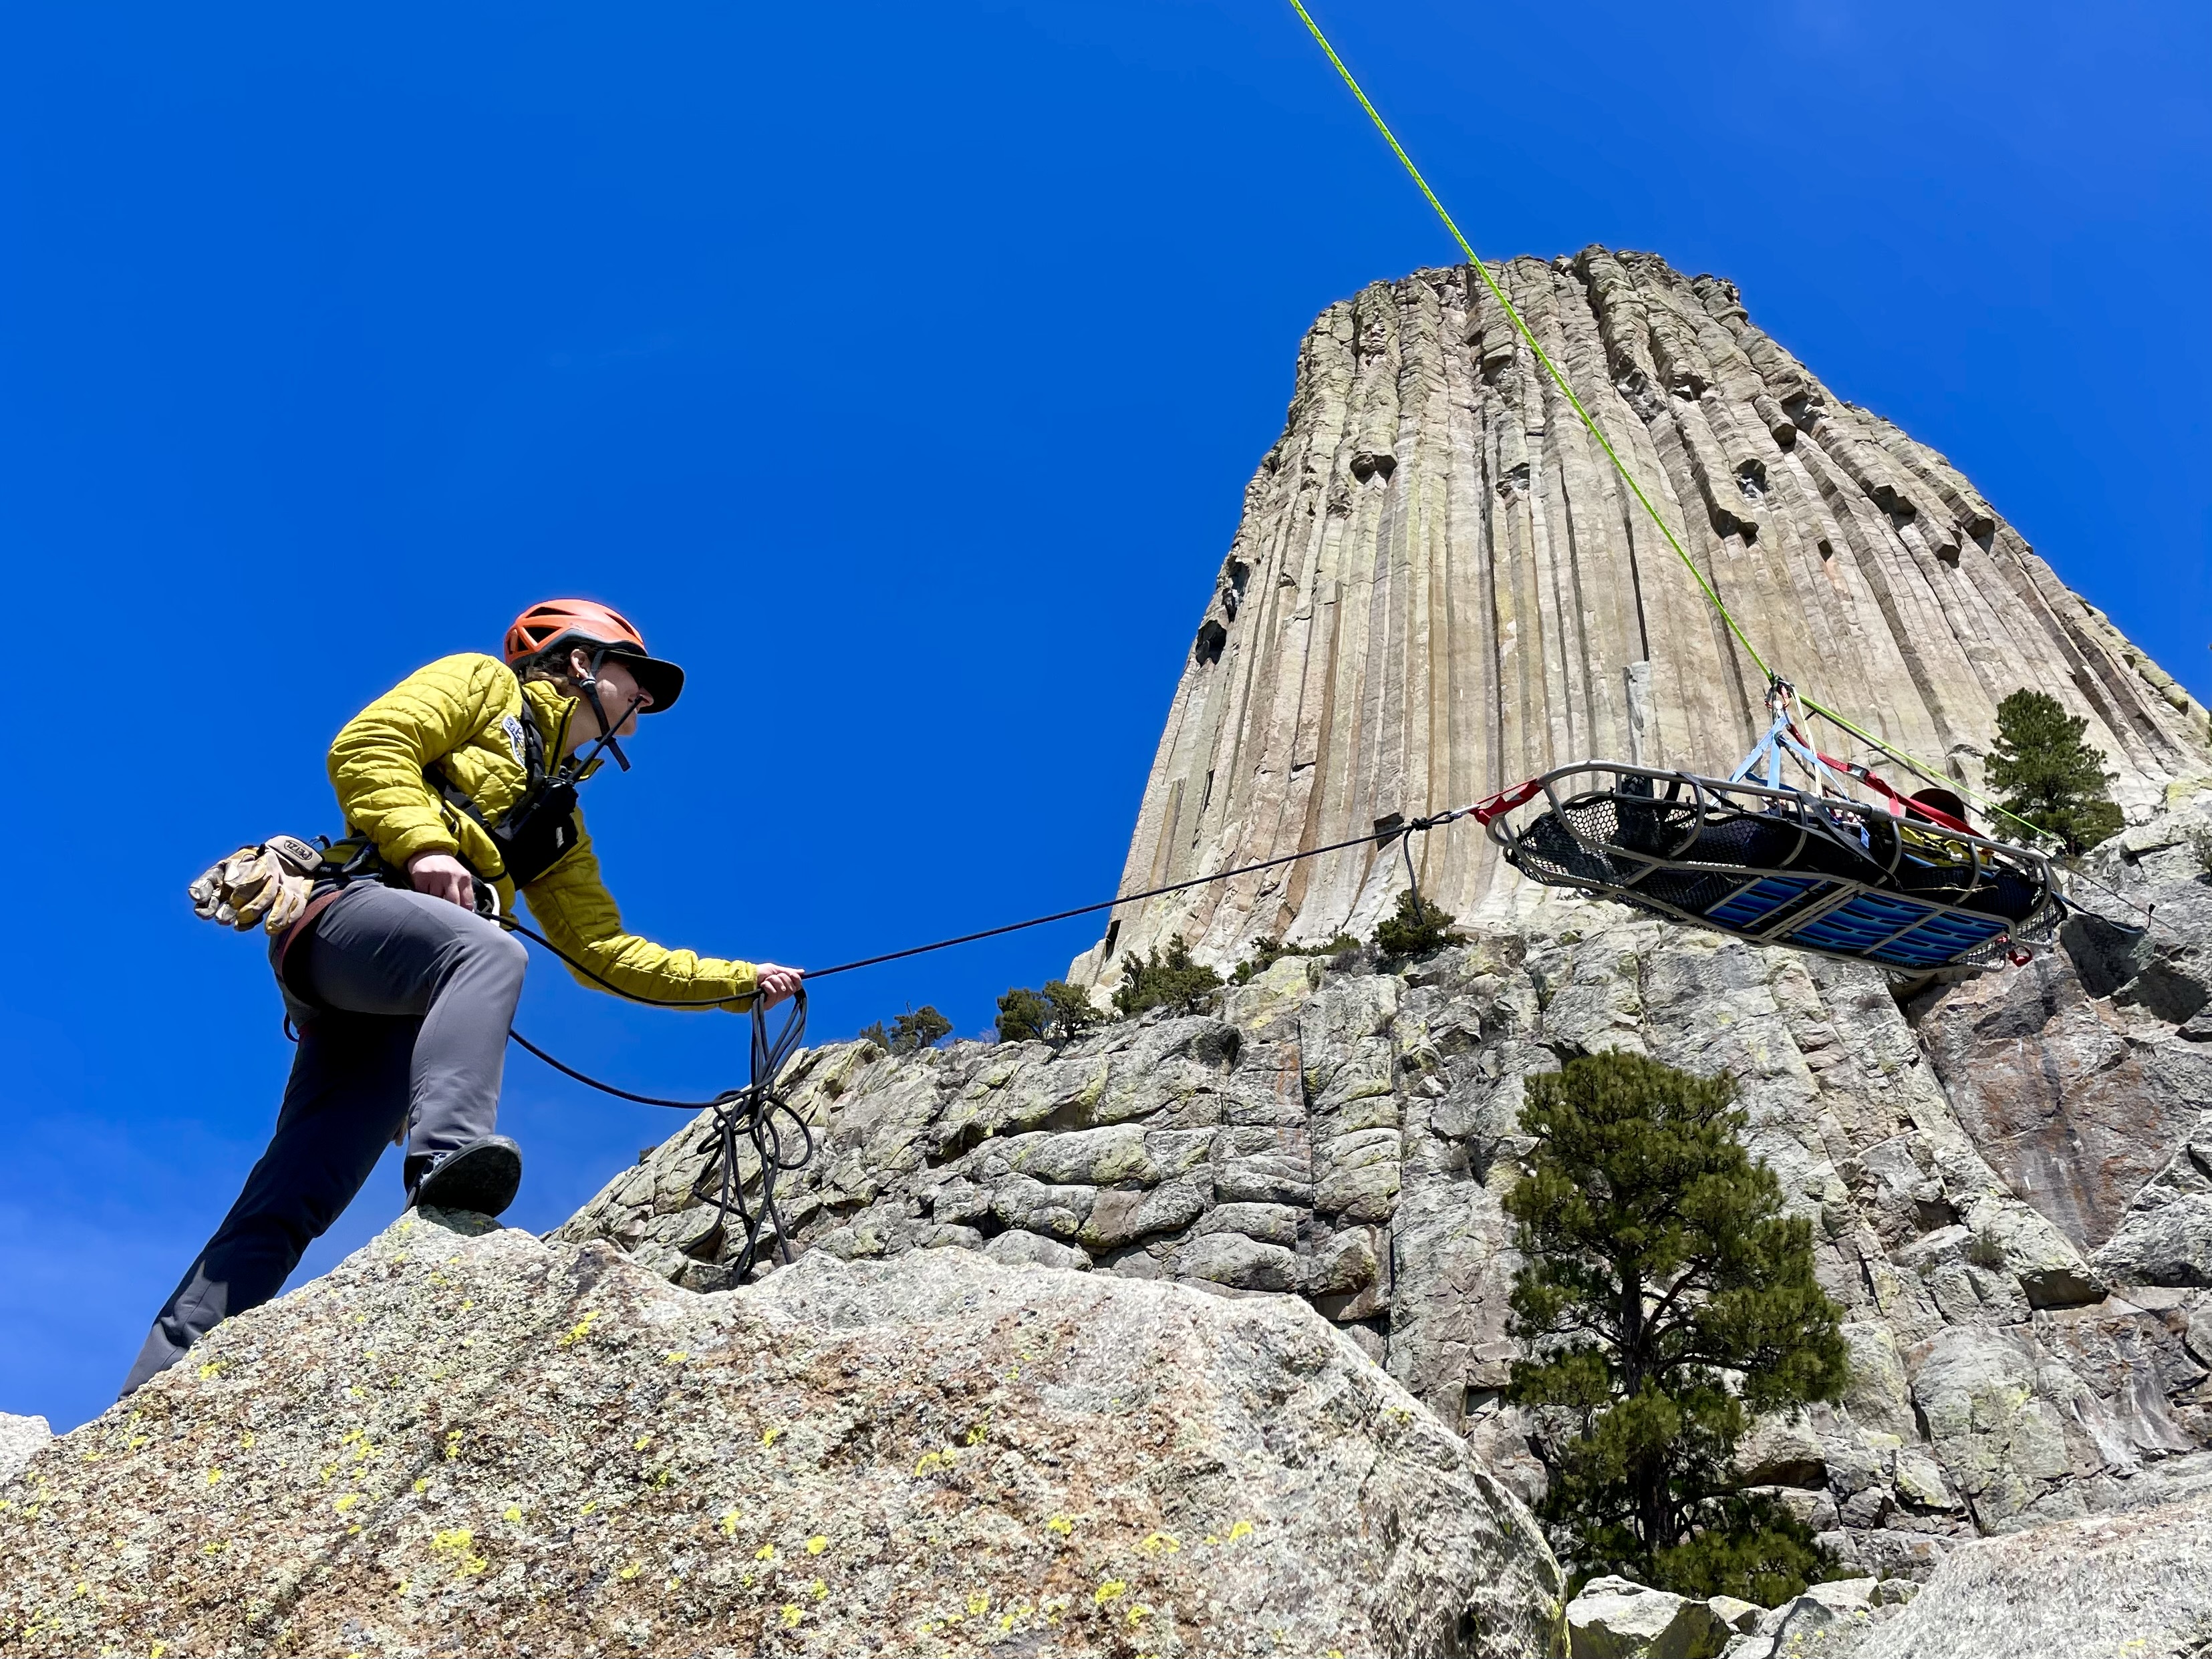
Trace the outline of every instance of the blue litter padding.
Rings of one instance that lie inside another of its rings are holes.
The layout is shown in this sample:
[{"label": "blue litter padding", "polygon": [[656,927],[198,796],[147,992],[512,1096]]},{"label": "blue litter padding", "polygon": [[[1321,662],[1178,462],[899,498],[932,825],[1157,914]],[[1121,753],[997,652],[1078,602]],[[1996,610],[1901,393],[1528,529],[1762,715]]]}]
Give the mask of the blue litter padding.
[{"label": "blue litter padding", "polygon": [[1826,884],[1814,878],[1765,877],[1743,888],[1705,913],[1709,919],[1735,928],[1750,930],[1816,886]]},{"label": "blue litter padding", "polygon": [[1948,963],[1965,951],[2006,930],[2003,919],[1966,915],[1899,896],[1865,892],[1838,908],[1784,935],[1778,942],[1799,944],[1826,951],[1867,955],[1874,960],[1911,967],[1935,967]]}]

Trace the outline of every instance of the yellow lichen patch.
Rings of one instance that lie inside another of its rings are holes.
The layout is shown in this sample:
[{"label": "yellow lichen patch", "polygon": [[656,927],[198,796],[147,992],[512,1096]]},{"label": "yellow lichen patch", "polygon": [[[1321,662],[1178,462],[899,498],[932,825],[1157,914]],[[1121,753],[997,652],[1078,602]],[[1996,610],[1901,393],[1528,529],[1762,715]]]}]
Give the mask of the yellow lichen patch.
[{"label": "yellow lichen patch", "polygon": [[738,1510],[733,1508],[726,1511],[720,1520],[720,1525],[726,1537],[733,1537],[738,1526],[743,1517]]},{"label": "yellow lichen patch", "polygon": [[557,1346],[562,1348],[570,1347],[585,1340],[590,1334],[592,1325],[600,1316],[600,1310],[593,1310],[586,1312],[582,1317],[559,1341]]},{"label": "yellow lichen patch", "polygon": [[795,1603],[786,1603],[781,1608],[781,1621],[784,1628],[792,1628],[796,1626],[803,1620],[804,1610]]},{"label": "yellow lichen patch", "polygon": [[778,1426],[764,1429],[761,1439],[761,1444],[765,1448],[772,1448],[784,1431],[783,1428]]},{"label": "yellow lichen patch", "polygon": [[211,1468],[206,1471],[205,1484],[210,1487],[218,1484],[224,1477],[224,1472],[219,1468]]},{"label": "yellow lichen patch", "polygon": [[633,1443],[633,1450],[642,1451],[648,1448],[654,1437],[649,1432],[637,1437]]},{"label": "yellow lichen patch", "polygon": [[162,1659],[167,1651],[166,1644],[155,1643],[149,1649],[149,1659]]},{"label": "yellow lichen patch", "polygon": [[1127,1623],[1133,1627],[1139,1626],[1142,1621],[1153,1616],[1153,1611],[1148,1605],[1138,1604],[1131,1607],[1125,1614]]},{"label": "yellow lichen patch", "polygon": [[587,1501],[582,1505],[579,1513],[583,1516],[588,1516],[593,1513],[599,1506],[596,1499]]},{"label": "yellow lichen patch", "polygon": [[428,1489],[429,1482],[427,1478],[419,1478],[413,1483],[412,1491],[416,1496],[425,1492]]},{"label": "yellow lichen patch", "polygon": [[914,1469],[914,1475],[918,1478],[948,1466],[951,1461],[948,1449],[945,1452],[933,1451],[924,1454],[917,1462]]},{"label": "yellow lichen patch", "polygon": [[1254,1524],[1248,1520],[1239,1519],[1232,1525],[1228,1534],[1229,1541],[1233,1542],[1238,1539],[1251,1534],[1255,1530]]},{"label": "yellow lichen patch", "polygon": [[966,1612],[970,1616],[979,1616],[987,1613],[990,1607],[990,1598],[988,1593],[978,1591],[969,1595],[966,1601]]},{"label": "yellow lichen patch", "polygon": [[672,1475],[672,1470],[670,1467],[665,1466],[655,1472],[651,1484],[658,1487],[665,1487],[670,1484]]},{"label": "yellow lichen patch", "polygon": [[625,1582],[634,1580],[639,1574],[641,1570],[641,1564],[633,1562],[618,1570],[617,1577]]},{"label": "yellow lichen patch", "polygon": [[1094,1604],[1102,1606],[1120,1597],[1126,1592],[1127,1586],[1124,1581],[1115,1579],[1104,1582],[1093,1593]]},{"label": "yellow lichen patch", "polygon": [[808,1589],[809,1595],[817,1601],[825,1599],[829,1594],[825,1582],[818,1577],[811,1581]]},{"label": "yellow lichen patch", "polygon": [[246,1431],[241,1436],[241,1449],[246,1450],[252,1449],[256,1443],[256,1436],[251,1431]]},{"label": "yellow lichen patch", "polygon": [[519,1505],[510,1505],[503,1511],[502,1519],[508,1523],[519,1523],[522,1518],[522,1513]]},{"label": "yellow lichen patch", "polygon": [[777,1559],[775,1548],[772,1540],[763,1545],[756,1553],[755,1559],[760,1561],[772,1563]]},{"label": "yellow lichen patch", "polygon": [[453,1461],[458,1458],[463,1437],[462,1431],[456,1429],[447,1431],[443,1448],[443,1455],[446,1460]]},{"label": "yellow lichen patch", "polygon": [[1044,1525],[1048,1531],[1064,1536],[1072,1534],[1073,1522],[1071,1518],[1064,1515],[1055,1514],[1048,1519]]},{"label": "yellow lichen patch", "polygon": [[486,1556],[472,1553],[474,1542],[472,1531],[466,1528],[454,1528],[434,1534],[432,1541],[434,1551],[456,1558],[456,1577],[483,1574],[489,1565]]},{"label": "yellow lichen patch", "polygon": [[360,1493],[349,1493],[336,1499],[333,1507],[336,1511],[342,1514],[349,1510],[362,1501]]},{"label": "yellow lichen patch", "polygon": [[828,1547],[829,1540],[825,1534],[817,1534],[808,1539],[805,1546],[807,1554],[817,1556],[822,1554]]},{"label": "yellow lichen patch", "polygon": [[127,1443],[127,1449],[136,1450],[149,1443],[150,1437],[141,1435],[130,1437]]},{"label": "yellow lichen patch", "polygon": [[982,1419],[971,1425],[964,1436],[964,1443],[972,1446],[981,1443],[988,1434],[988,1419]]},{"label": "yellow lichen patch", "polygon": [[688,1351],[679,1349],[670,1352],[665,1355],[664,1363],[671,1365],[680,1364],[687,1361],[690,1357]]},{"label": "yellow lichen patch", "polygon": [[198,1367],[198,1375],[201,1380],[210,1380],[218,1375],[226,1368],[228,1362],[220,1358],[206,1362]]},{"label": "yellow lichen patch", "polygon": [[1137,1547],[1144,1553],[1156,1557],[1164,1553],[1178,1553],[1181,1547],[1179,1540],[1173,1534],[1156,1530],[1140,1541]]}]

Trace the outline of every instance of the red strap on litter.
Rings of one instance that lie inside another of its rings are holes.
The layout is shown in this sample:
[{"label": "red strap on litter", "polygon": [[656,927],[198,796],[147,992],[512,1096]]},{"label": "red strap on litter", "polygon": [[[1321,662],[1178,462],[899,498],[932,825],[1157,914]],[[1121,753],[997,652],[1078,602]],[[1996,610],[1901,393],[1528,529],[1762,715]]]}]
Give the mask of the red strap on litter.
[{"label": "red strap on litter", "polygon": [[1532,799],[1541,790],[1540,780],[1531,780],[1487,798],[1470,809],[1478,822],[1486,825],[1496,817]]},{"label": "red strap on litter", "polygon": [[1971,836],[1978,834],[1971,825],[1926,803],[1904,796],[1863,765],[1849,763],[1815,750],[1823,763],[1868,786],[1890,803],[1893,816],[1904,816],[1906,812],[1921,817],[1939,826]]}]

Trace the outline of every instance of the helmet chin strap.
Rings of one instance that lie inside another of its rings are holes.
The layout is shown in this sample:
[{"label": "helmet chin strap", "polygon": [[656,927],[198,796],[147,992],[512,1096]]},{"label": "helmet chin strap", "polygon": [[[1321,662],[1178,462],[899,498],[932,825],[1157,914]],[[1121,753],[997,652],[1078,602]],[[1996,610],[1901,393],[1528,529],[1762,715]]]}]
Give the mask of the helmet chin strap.
[{"label": "helmet chin strap", "polygon": [[[579,682],[602,734],[588,756],[574,768],[578,775],[589,767],[603,749],[610,752],[622,771],[628,772],[631,765],[615,736],[619,721],[610,721],[600,698],[599,673],[607,653],[606,647],[595,647],[591,659],[589,672]],[[634,696],[620,719],[628,720],[644,698]]]}]

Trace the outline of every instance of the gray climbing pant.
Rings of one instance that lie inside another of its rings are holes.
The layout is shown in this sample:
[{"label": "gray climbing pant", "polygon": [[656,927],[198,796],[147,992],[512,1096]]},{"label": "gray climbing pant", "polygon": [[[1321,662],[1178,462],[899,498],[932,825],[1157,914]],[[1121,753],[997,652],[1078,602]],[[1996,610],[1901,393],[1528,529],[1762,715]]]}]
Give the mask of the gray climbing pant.
[{"label": "gray climbing pant", "polygon": [[270,1143],[230,1210],[161,1311],[121,1390],[126,1395],[179,1358],[220,1321],[273,1298],[310,1243],[337,1218],[366,1182],[386,1146],[406,1133],[410,1172],[494,1132],[507,1031],[522,985],[526,955],[520,940],[449,902],[364,881],[352,884],[319,914],[286,962],[285,1002],[301,1038]]}]

